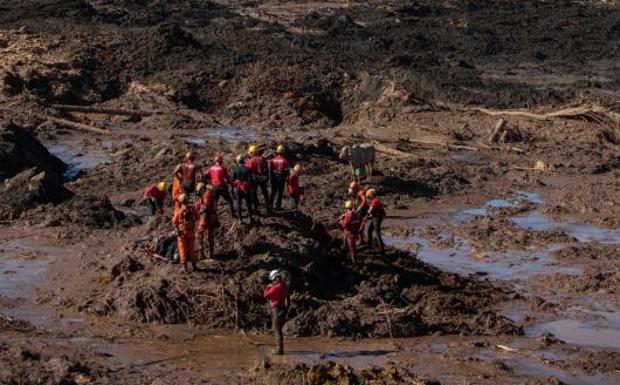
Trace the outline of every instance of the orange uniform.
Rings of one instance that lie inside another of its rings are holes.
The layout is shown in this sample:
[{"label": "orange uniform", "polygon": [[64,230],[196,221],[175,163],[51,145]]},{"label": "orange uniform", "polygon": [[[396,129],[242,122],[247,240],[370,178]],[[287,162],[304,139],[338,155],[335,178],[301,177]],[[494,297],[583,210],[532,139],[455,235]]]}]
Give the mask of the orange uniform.
[{"label": "orange uniform", "polygon": [[172,190],[172,197],[175,204],[175,208],[179,206],[180,205],[178,201],[179,198],[184,192],[181,182],[179,178],[175,176],[173,179]]},{"label": "orange uniform", "polygon": [[208,236],[209,248],[209,255],[212,257],[214,253],[215,232],[217,221],[217,212],[215,203],[215,199],[213,191],[207,189],[199,200],[196,205],[196,211],[199,216],[198,237],[198,249],[201,253],[204,249],[204,236],[206,231]]},{"label": "orange uniform", "polygon": [[177,238],[180,264],[184,265],[188,260],[195,266],[197,262],[195,251],[195,224],[197,217],[195,209],[187,204],[180,204],[175,210],[172,221],[178,232],[178,236]]}]

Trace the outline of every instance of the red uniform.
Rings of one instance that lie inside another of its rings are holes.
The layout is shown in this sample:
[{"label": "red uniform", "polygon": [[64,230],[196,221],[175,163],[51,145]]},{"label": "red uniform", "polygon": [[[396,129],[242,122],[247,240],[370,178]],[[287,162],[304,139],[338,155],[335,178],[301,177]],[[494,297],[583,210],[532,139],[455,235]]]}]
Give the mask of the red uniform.
[{"label": "red uniform", "polygon": [[277,156],[270,160],[269,164],[272,170],[278,172],[282,172],[288,170],[290,166],[288,159],[281,155],[277,155]]},{"label": "red uniform", "polygon": [[249,168],[253,172],[251,173],[262,175],[267,175],[268,171],[268,164],[264,157],[257,155],[253,155],[250,159],[246,161],[245,166]]},{"label": "red uniform", "polygon": [[371,202],[370,204],[370,208],[372,211],[372,215],[375,216],[383,216],[385,212],[385,206],[378,197],[374,197]]},{"label": "red uniform", "polygon": [[358,214],[352,209],[348,209],[343,218],[340,222],[340,224],[345,231],[345,235],[344,240],[352,260],[355,260],[355,251],[357,240],[359,233],[361,225],[361,221]]},{"label": "red uniform", "polygon": [[288,286],[283,282],[278,282],[269,285],[264,291],[264,297],[268,299],[270,307],[274,308],[281,307],[285,307],[290,300],[290,290]]},{"label": "red uniform", "polygon": [[194,181],[196,177],[196,175],[197,167],[191,162],[187,161],[185,162],[180,164],[177,168],[176,174],[183,180],[186,181]]},{"label": "red uniform", "polygon": [[176,208],[172,219],[173,225],[178,229],[178,235],[177,239],[180,262],[183,265],[189,260],[194,266],[197,262],[196,255],[194,250],[195,236],[194,232],[197,215],[195,209],[187,205],[183,204]]},{"label": "red uniform", "polygon": [[146,198],[153,198],[155,202],[156,206],[157,212],[163,213],[164,204],[167,194],[166,192],[159,189],[157,185],[151,185],[144,189],[143,196]]},{"label": "red uniform", "polygon": [[300,187],[299,180],[299,176],[296,174],[291,174],[288,178],[287,191],[291,197],[297,200],[303,201],[304,199],[304,192],[303,188]]},{"label": "red uniform", "polygon": [[226,186],[230,178],[227,169],[223,166],[219,164],[214,164],[205,171],[205,174],[209,176],[212,185],[217,187],[222,186]]}]

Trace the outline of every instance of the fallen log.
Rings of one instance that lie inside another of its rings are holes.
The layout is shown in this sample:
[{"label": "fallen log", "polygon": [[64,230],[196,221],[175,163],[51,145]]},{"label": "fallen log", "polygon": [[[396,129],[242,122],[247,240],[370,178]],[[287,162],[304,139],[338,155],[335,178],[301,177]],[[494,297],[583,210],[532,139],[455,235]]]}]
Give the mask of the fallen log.
[{"label": "fallen log", "polygon": [[114,115],[135,116],[140,116],[138,117],[155,115],[164,113],[164,111],[158,110],[145,110],[129,109],[119,108],[97,107],[91,106],[69,105],[55,104],[51,106],[58,110],[73,112],[80,112],[102,114]]},{"label": "fallen log", "polygon": [[414,155],[403,151],[391,148],[387,146],[381,144],[377,141],[374,141],[374,145],[377,151],[380,152],[396,156],[410,158],[414,157],[416,158],[418,157]]},{"label": "fallen log", "polygon": [[468,146],[462,145],[456,145],[443,142],[425,141],[423,141],[411,140],[410,143],[423,145],[427,145],[445,147],[449,149],[458,150],[462,150],[479,151],[479,148],[475,147]]},{"label": "fallen log", "polygon": [[112,133],[108,131],[98,128],[84,124],[71,121],[59,118],[51,117],[47,117],[47,120],[52,123],[61,126],[84,132],[89,132],[98,134],[103,135],[112,135]]},{"label": "fallen log", "polygon": [[517,147],[507,146],[493,146],[482,144],[481,143],[481,148],[491,150],[501,150],[510,152],[525,153],[525,150],[522,149]]}]

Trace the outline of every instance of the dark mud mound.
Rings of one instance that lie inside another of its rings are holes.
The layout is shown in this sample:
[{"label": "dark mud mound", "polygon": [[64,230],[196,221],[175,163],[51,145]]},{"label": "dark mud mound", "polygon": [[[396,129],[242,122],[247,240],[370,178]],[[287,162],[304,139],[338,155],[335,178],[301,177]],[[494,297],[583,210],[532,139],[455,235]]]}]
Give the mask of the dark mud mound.
[{"label": "dark mud mound", "polygon": [[107,271],[104,276],[92,277],[104,286],[89,287],[90,293],[82,292],[79,301],[73,298],[69,301],[82,311],[118,316],[135,321],[175,323],[189,322],[213,329],[269,330],[270,325],[269,311],[262,296],[268,270],[281,267],[288,273],[294,292],[287,329],[289,334],[376,337],[399,337],[436,333],[491,334],[518,334],[521,330],[509,321],[489,311],[489,307],[511,296],[487,283],[438,271],[403,252],[391,251],[382,257],[369,252],[363,254],[357,264],[350,264],[340,248],[341,242],[326,235],[324,228],[308,217],[293,217],[267,218],[261,228],[225,227],[218,244],[224,246],[218,253],[218,263],[205,264],[203,270],[186,275],[180,272],[177,265],[162,264],[141,254],[126,254],[102,263],[98,271]]},{"label": "dark mud mound", "polygon": [[0,125],[0,181],[13,176],[26,169],[35,168],[40,171],[44,171],[51,177],[59,178],[66,166],[61,160],[50,154],[48,150],[30,133],[23,128],[11,122],[5,122]]},{"label": "dark mud mound", "polygon": [[488,216],[477,216],[470,222],[462,224],[457,230],[458,233],[477,243],[496,251],[510,249],[524,249],[532,245],[546,245],[552,243],[569,243],[577,240],[570,236],[563,231],[559,230],[549,230],[539,231],[521,228],[518,227],[508,219]]},{"label": "dark mud mound", "polygon": [[127,213],[117,210],[111,203],[107,197],[86,195],[84,196],[76,196],[72,199],[56,207],[47,215],[45,223],[51,226],[73,224],[86,227],[100,229],[127,228],[141,223],[140,219],[132,214]]},{"label": "dark mud mound", "polygon": [[12,220],[28,210],[35,208],[41,204],[50,203],[59,203],[69,198],[72,194],[60,184],[58,177],[54,177],[44,171],[40,172],[34,168],[22,172],[6,180],[0,184],[0,191],[2,191],[2,195],[0,195],[0,218]]},{"label": "dark mud mound", "polygon": [[399,366],[371,367],[357,371],[350,367],[332,362],[323,362],[309,367],[305,364],[272,366],[267,364],[260,368],[256,368],[254,374],[250,376],[251,383],[258,385],[313,385],[336,384],[361,385],[395,385],[400,384],[423,385],[439,385],[440,382],[419,377],[411,369]]}]

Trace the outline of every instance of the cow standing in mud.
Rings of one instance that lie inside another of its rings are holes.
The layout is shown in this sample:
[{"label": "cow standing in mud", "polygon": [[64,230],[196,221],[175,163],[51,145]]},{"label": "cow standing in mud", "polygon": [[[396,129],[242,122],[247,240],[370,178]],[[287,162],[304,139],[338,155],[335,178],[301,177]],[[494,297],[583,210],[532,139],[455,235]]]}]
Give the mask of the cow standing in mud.
[{"label": "cow standing in mud", "polygon": [[358,183],[360,182],[362,171],[366,177],[366,181],[371,182],[375,159],[375,153],[376,153],[374,145],[367,143],[363,143],[350,146],[345,146],[340,150],[339,159],[349,161],[352,173],[355,179]]}]

